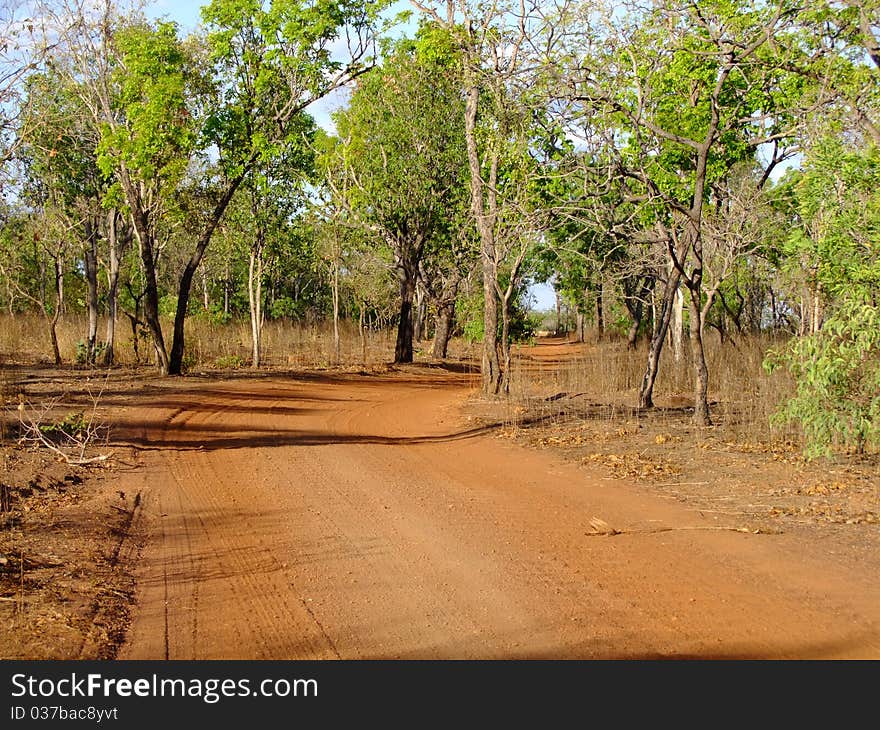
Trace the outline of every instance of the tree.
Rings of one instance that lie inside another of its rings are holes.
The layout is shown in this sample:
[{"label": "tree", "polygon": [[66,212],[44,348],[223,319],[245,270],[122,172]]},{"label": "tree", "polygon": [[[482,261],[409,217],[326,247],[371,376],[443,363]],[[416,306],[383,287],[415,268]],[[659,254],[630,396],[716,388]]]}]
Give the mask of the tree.
[{"label": "tree", "polygon": [[360,80],[346,109],[335,116],[339,141],[327,155],[328,183],[343,207],[360,223],[383,240],[393,253],[401,299],[394,362],[413,361],[413,302],[419,277],[429,271],[425,264],[460,239],[464,193],[464,158],[463,107],[459,96],[458,65],[448,34],[436,27],[424,26],[415,40],[403,40],[390,47],[382,66]]},{"label": "tree", "polygon": [[271,164],[255,169],[239,190],[227,215],[224,231],[232,240],[232,248],[244,254],[247,262],[246,284],[252,343],[252,367],[259,368],[262,358],[262,330],[266,315],[266,292],[264,286],[276,260],[287,256],[294,257],[297,253],[290,244],[296,236],[295,225],[305,206],[305,195],[298,181],[312,166],[312,138],[314,134],[314,122],[302,112],[297,122],[301,136],[301,144],[289,146],[284,155],[272,160]]},{"label": "tree", "polygon": [[[365,72],[372,65],[373,23],[380,8],[379,3],[325,2],[318,0],[259,3],[248,0],[214,0],[201,11],[208,30],[207,40],[219,83],[219,93],[205,115],[202,139],[219,152],[219,160],[207,185],[214,191],[214,202],[179,280],[173,342],[169,362],[169,373],[181,374],[184,348],[184,326],[192,281],[214,232],[236,190],[257,165],[266,164],[292,144],[301,143],[301,129],[293,122],[309,105]],[[331,49],[343,37],[348,41],[343,60],[333,57]]]},{"label": "tree", "polygon": [[[92,366],[96,363],[97,345],[99,281],[99,246],[104,218],[102,203],[106,188],[96,164],[96,148],[99,134],[82,105],[76,92],[60,74],[50,70],[44,73],[30,75],[27,84],[26,111],[23,117],[19,155],[25,174],[24,189],[32,200],[48,203],[55,217],[62,217],[64,227],[82,243],[80,258],[87,286],[86,306],[88,320],[83,361]],[[39,122],[30,122],[30,116],[38,117]]]},{"label": "tree", "polygon": [[[506,173],[501,170],[502,158],[514,169],[524,169],[532,133],[533,111],[543,112],[544,101],[534,97],[543,87],[535,83],[542,70],[552,66],[556,60],[550,52],[555,43],[555,27],[539,2],[479,4],[461,0],[447,0],[445,4],[411,0],[414,6],[454,36],[460,50],[462,61],[462,92],[465,100],[464,117],[466,150],[469,175],[470,211],[479,237],[483,294],[482,391],[487,395],[497,395],[506,386],[505,363],[509,355],[509,344],[504,335],[516,280],[538,227],[526,222],[526,217],[536,211],[530,203],[534,190],[515,174],[509,179],[517,183],[502,187]],[[499,305],[508,311],[501,310],[502,327],[499,331]],[[529,234],[524,237],[517,235],[527,229]],[[516,198],[525,192],[526,199]]]},{"label": "tree", "polygon": [[778,421],[799,421],[803,428],[807,456],[826,454],[835,446],[854,449],[857,453],[880,446],[880,252],[880,198],[876,186],[880,165],[880,153],[874,145],[861,150],[832,137],[824,139],[808,152],[805,167],[794,183],[800,226],[792,232],[787,249],[795,269],[807,269],[821,316],[814,315],[809,334],[793,339],[788,346],[768,357],[768,369],[786,365],[797,381],[797,393],[779,410]]},{"label": "tree", "polygon": [[[170,373],[170,363],[159,318],[159,293],[156,270],[159,230],[186,176],[190,156],[196,148],[198,138],[191,105],[193,89],[198,82],[194,60],[178,40],[176,25],[161,22],[154,28],[145,24],[123,25],[111,34],[110,28],[103,29],[97,55],[82,49],[82,63],[113,64],[104,78],[91,79],[85,84],[84,98],[94,105],[94,114],[103,131],[98,149],[98,165],[108,179],[115,180],[120,196],[128,209],[139,248],[146,284],[144,315],[152,335],[160,369]],[[89,68],[82,71],[85,79]]]},{"label": "tree", "polygon": [[[790,118],[800,89],[788,82],[787,58],[777,56],[774,41],[791,27],[799,6],[782,0],[753,8],[721,1],[680,6],[664,2],[636,7],[625,17],[608,10],[599,20],[588,16],[588,42],[603,41],[573,75],[571,99],[583,105],[581,119],[609,130],[618,141],[618,172],[630,186],[630,198],[641,201],[651,223],[665,244],[670,271],[665,284],[639,399],[641,407],[650,407],[659,362],[678,287],[683,283],[689,293],[690,335],[695,388],[695,424],[710,425],[708,401],[708,371],[703,347],[705,259],[703,221],[707,203],[712,197],[713,185],[725,178],[735,166],[750,158],[761,145],[786,143],[794,131]],[[769,165],[776,166],[791,151],[783,144],[781,154],[774,154]]]}]

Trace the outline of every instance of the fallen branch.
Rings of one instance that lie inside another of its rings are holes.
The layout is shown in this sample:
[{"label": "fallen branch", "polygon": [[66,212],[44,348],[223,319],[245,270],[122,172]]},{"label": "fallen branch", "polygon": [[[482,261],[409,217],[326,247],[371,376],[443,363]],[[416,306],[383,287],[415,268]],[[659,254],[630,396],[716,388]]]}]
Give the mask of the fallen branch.
[{"label": "fallen branch", "polygon": [[96,396],[89,392],[92,402],[92,408],[86,413],[75,414],[72,421],[70,415],[58,424],[50,421],[49,414],[59,406],[60,399],[54,399],[35,409],[21,400],[18,407],[18,416],[21,429],[20,443],[29,443],[38,447],[46,448],[70,465],[83,466],[104,462],[113,456],[113,452],[91,456],[87,454],[100,439],[107,443],[108,427],[98,419],[98,408],[103,387]]},{"label": "fallen branch", "polygon": [[589,521],[594,532],[587,532],[585,536],[611,536],[631,534],[653,534],[677,531],[728,531],[746,534],[772,534],[758,529],[752,530],[745,527],[715,526],[694,526],[666,527],[624,530],[619,530],[612,527],[602,520],[595,517]]}]

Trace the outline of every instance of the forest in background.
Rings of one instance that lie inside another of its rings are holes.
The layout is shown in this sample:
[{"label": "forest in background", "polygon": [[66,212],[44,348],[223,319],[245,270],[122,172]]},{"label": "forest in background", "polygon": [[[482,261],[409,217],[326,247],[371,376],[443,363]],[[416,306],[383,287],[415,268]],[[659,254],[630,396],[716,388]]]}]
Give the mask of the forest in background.
[{"label": "forest in background", "polygon": [[[432,338],[431,357],[443,359],[455,334],[478,344],[484,395],[505,395],[511,388],[512,342],[530,334],[526,289],[535,281],[551,282],[572,316],[572,334],[616,341],[638,361],[638,407],[652,408],[657,379],[672,373],[693,389],[693,422],[710,425],[713,379],[732,359],[790,372],[793,384],[774,417],[799,425],[809,455],[838,450],[874,453],[880,445],[880,205],[878,191],[880,3],[869,2],[607,2],[412,3],[419,31],[402,38],[401,17],[379,2],[213,0],[202,9],[203,28],[185,37],[174,23],[147,20],[141,9],[116,2],[4,2],[0,19],[0,122],[3,201],[0,205],[0,308],[7,333],[23,322],[59,366],[65,359],[57,332],[68,321],[82,322],[74,359],[86,367],[108,367],[128,358],[153,362],[164,374],[179,375],[193,362],[193,324],[247,328],[248,365],[261,366],[266,333],[290,323],[329,324],[336,361],[346,332],[358,332],[365,359],[368,333],[388,332],[388,360],[412,362],[417,342]],[[326,131],[308,113],[313,103],[343,89],[347,100]]]}]

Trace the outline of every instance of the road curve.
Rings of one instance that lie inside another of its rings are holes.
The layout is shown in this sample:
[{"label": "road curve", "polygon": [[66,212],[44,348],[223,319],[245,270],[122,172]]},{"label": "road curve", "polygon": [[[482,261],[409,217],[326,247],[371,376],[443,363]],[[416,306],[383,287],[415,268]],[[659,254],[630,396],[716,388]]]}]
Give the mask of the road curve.
[{"label": "road curve", "polygon": [[[171,389],[125,411],[117,431],[139,450],[139,468],[124,477],[124,488],[141,492],[144,523],[149,536],[137,569],[137,602],[129,635],[119,654],[124,659],[648,658],[663,657],[750,658],[880,657],[880,585],[874,575],[839,570],[827,556],[807,551],[790,537],[695,529],[719,525],[625,483],[599,479],[548,454],[515,446],[467,423],[458,409],[473,385],[467,376],[429,368],[381,376],[299,375],[187,383],[188,390]],[[595,537],[589,524],[593,516],[630,533]]]}]

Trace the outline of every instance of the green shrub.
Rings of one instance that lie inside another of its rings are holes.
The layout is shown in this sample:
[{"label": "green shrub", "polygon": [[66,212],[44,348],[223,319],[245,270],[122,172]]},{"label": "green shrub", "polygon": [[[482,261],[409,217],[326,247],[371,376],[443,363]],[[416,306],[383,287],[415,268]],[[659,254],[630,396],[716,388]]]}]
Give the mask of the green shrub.
[{"label": "green shrub", "polygon": [[831,453],[835,447],[852,450],[860,454],[880,447],[880,308],[870,303],[846,301],[825,322],[822,329],[814,335],[793,339],[783,351],[771,353],[764,366],[770,371],[783,364],[789,368],[797,382],[796,395],[784,405],[774,417],[777,422],[799,422],[803,430],[806,455],[810,458]]}]

